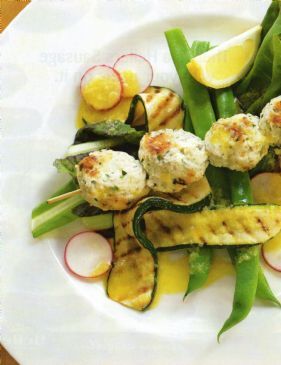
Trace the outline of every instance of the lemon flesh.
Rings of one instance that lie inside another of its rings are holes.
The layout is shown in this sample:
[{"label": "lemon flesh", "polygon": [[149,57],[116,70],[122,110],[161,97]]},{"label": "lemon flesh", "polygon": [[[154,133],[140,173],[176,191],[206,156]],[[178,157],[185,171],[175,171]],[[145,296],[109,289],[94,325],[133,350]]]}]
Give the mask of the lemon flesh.
[{"label": "lemon flesh", "polygon": [[257,26],[245,32],[216,47],[205,53],[192,59],[187,65],[188,70],[193,77],[194,78],[203,85],[217,89],[226,87],[232,85],[238,81],[246,74],[254,60],[260,42],[261,26]]}]

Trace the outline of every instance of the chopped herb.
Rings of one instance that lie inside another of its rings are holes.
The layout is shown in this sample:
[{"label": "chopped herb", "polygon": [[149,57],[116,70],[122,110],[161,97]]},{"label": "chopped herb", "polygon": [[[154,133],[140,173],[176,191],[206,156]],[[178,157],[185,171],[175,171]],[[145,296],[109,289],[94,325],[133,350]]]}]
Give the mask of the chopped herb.
[{"label": "chopped herb", "polygon": [[112,187],[112,190],[117,191],[120,189],[115,185]]},{"label": "chopped herb", "polygon": [[127,172],[123,170],[122,171],[122,176],[123,178],[126,174],[127,176]]}]

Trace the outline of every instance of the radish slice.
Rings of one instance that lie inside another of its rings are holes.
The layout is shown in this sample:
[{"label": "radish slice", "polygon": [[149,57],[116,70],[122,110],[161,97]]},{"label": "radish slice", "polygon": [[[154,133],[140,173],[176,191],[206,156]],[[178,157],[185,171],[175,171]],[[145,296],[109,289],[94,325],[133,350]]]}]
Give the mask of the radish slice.
[{"label": "radish slice", "polygon": [[152,66],[149,61],[145,58],[137,54],[128,54],[122,56],[118,58],[113,67],[119,72],[122,78],[123,82],[123,97],[131,97],[147,89],[150,85],[152,81],[153,77],[153,70]]},{"label": "radish slice", "polygon": [[272,239],[262,246],[262,255],[264,260],[269,267],[276,271],[281,272],[281,234],[278,234],[277,236]]},{"label": "radish slice", "polygon": [[117,105],[120,101],[122,96],[123,88],[122,80],[120,74],[115,70],[111,67],[106,65],[98,65],[93,67],[86,71],[81,80],[80,87],[81,92],[82,96],[87,103],[97,110],[107,110],[112,108]]},{"label": "radish slice", "polygon": [[261,173],[252,178],[251,183],[252,190],[255,203],[262,204],[266,203],[273,204],[281,205],[281,196],[280,192],[281,180],[281,174],[277,173],[265,172],[266,173]]},{"label": "radish slice", "polygon": [[80,277],[87,278],[95,278],[102,275],[108,271],[111,266],[112,258],[112,250],[108,241],[102,236],[92,231],[84,231],[86,232],[81,232],[73,236],[68,242],[65,247],[64,256],[64,260],[67,267],[72,273]]}]

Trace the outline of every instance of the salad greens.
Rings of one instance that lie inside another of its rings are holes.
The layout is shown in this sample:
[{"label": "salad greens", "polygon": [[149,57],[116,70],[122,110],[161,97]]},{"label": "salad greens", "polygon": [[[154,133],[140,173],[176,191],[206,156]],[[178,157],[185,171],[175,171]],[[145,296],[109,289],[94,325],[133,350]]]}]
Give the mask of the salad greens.
[{"label": "salad greens", "polygon": [[256,166],[256,167],[249,172],[251,177],[263,172],[279,172],[280,170],[278,155],[275,153],[275,149],[271,147],[268,152],[268,153]]},{"label": "salad greens", "polygon": [[276,20],[279,14],[280,0],[272,0],[271,4],[267,11],[265,16],[261,24],[262,28],[262,37],[261,35],[262,41]]},{"label": "salad greens", "polygon": [[78,144],[86,142],[92,142],[103,139],[101,137],[113,139],[112,138],[116,137],[123,137],[124,143],[138,144],[140,140],[145,133],[144,131],[138,131],[134,128],[129,125],[117,120],[114,121],[103,121],[98,123],[90,124],[86,122],[86,125],[78,130],[75,136],[74,144]]},{"label": "salad greens", "polygon": [[71,177],[76,178],[76,171],[75,166],[80,160],[84,158],[85,154],[81,154],[83,155],[69,156],[68,157],[61,159],[56,159],[53,164],[56,168],[59,173],[68,173]]},{"label": "salad greens", "polygon": [[263,94],[248,107],[247,112],[254,114],[259,114],[264,106],[273,98],[277,96],[281,93],[281,82],[280,84],[281,76],[281,34],[277,35],[274,35],[271,40],[272,44],[273,59],[271,80]]}]

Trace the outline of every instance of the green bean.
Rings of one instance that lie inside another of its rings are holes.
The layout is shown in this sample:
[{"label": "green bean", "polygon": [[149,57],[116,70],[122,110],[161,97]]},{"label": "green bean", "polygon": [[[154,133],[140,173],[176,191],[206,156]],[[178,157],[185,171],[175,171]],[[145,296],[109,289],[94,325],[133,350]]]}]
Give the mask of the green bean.
[{"label": "green bean", "polygon": [[214,91],[215,97],[215,104],[217,116],[219,118],[227,118],[232,116],[237,113],[236,112],[237,107],[236,106],[234,96],[232,90],[229,88],[225,89],[219,89]]},{"label": "green bean", "polygon": [[[249,174],[241,172],[228,170],[229,183],[231,194],[231,200],[233,204],[246,204],[252,202],[252,194],[250,185]],[[237,109],[234,96],[232,90],[229,88],[225,89],[215,90],[216,110],[219,118],[229,118],[235,114]]]},{"label": "green bean", "polygon": [[235,293],[233,301],[233,309],[230,315],[217,335],[218,342],[222,333],[223,333],[231,328],[244,319],[249,313],[253,305],[255,297],[257,285],[257,281],[259,270],[259,248],[257,246],[249,248],[229,248],[229,252],[234,264],[236,273],[236,278]]},{"label": "green bean", "polygon": [[[279,300],[274,295],[265,277],[259,263],[258,277],[256,273],[257,272],[256,268],[251,273],[251,282],[254,284],[251,288],[248,284],[247,294],[248,302],[245,303],[244,313],[240,313],[240,319],[237,313],[238,309],[235,307],[238,301],[237,298],[240,292],[239,287],[239,279],[238,275],[236,283],[238,293],[235,293],[233,310],[231,319],[233,325],[241,321],[244,317],[242,318],[248,310],[252,302],[253,304],[254,293],[259,298],[270,301],[280,306]],[[235,171],[228,171],[230,183],[231,199],[233,204],[249,204],[253,203],[253,199],[251,190],[249,174]],[[232,92],[228,89],[224,94],[223,90],[217,91],[216,100],[221,112],[220,117],[229,117],[234,109],[234,101],[231,97]],[[227,104],[232,103],[229,107],[230,113],[228,113],[228,109]],[[254,263],[248,263],[249,267]],[[231,323],[230,318],[227,324]],[[250,250],[245,247],[245,251]],[[225,330],[229,329],[231,327],[227,327]],[[257,286],[255,283],[257,279]],[[256,285],[256,293],[255,290],[255,285]],[[238,255],[240,254],[238,250]]]},{"label": "green bean", "polygon": [[256,297],[263,300],[269,301],[278,306],[281,307],[281,304],[272,291],[266,278],[260,265],[258,275],[258,283],[256,293]]},{"label": "green bean", "polygon": [[224,169],[215,167],[211,165],[209,165],[206,171],[206,176],[211,187],[212,191],[212,197],[213,205],[218,206],[227,206],[231,204],[230,195],[229,183],[227,177],[226,170]]},{"label": "green bean", "polygon": [[[258,281],[259,263],[259,247],[244,248],[229,248],[228,251],[235,267],[236,275],[236,282],[233,303],[232,311],[229,317],[218,334],[218,342],[222,333],[234,326],[244,319],[250,311],[253,305],[256,293]],[[250,184],[249,174],[235,171],[230,171],[229,169],[228,174],[232,204],[236,205],[251,204],[253,201]],[[217,109],[220,113],[219,117],[225,118],[232,116],[235,112],[235,106],[234,97],[231,89],[227,89],[216,92],[216,99]]]},{"label": "green bean", "polygon": [[206,52],[210,49],[210,42],[204,41],[195,41],[192,43],[191,50],[193,57],[195,57],[202,54]]},{"label": "green bean", "polygon": [[192,133],[194,132],[193,129],[192,122],[189,110],[188,109],[186,105],[185,108],[185,115],[184,119],[183,128],[185,131],[188,131]]},{"label": "green bean", "polygon": [[236,205],[251,204],[253,203],[253,199],[250,182],[249,174],[244,172],[234,171],[229,170],[228,172],[230,189],[231,191],[231,199],[233,204]]},{"label": "green bean", "polygon": [[[246,204],[248,198],[252,200],[251,190],[250,185],[249,177],[247,173],[241,173],[236,171],[232,171],[225,169],[224,172],[229,177],[229,183],[227,184],[227,189],[230,189],[231,202],[234,204]],[[236,107],[235,100],[232,90],[229,88],[225,89],[215,90],[214,94],[215,98],[215,104],[218,118],[228,118],[234,115],[236,111]],[[226,187],[221,187],[225,189]]]},{"label": "green bean", "polygon": [[215,120],[215,115],[212,106],[207,88],[200,84],[194,79],[192,77],[187,70],[186,65],[193,57],[192,51],[187,42],[183,33],[180,29],[172,29],[164,33],[166,37],[172,58],[179,76],[183,90],[183,99],[189,110],[194,129],[197,136],[203,138]]},{"label": "green bean", "polygon": [[[192,43],[191,52],[193,57],[201,54],[205,52],[209,49],[210,45],[210,43],[209,42],[201,41],[195,41]],[[187,105],[186,106],[186,110],[184,122],[184,127],[183,129],[192,133],[194,133],[193,125],[192,124],[192,120]],[[185,65],[183,72],[187,72],[186,66]]]},{"label": "green bean", "polygon": [[[190,48],[181,30],[177,29],[172,29],[165,33],[173,61],[179,76],[184,93],[184,100],[187,105],[190,113],[192,124],[196,134],[200,137],[203,138],[213,122],[215,121],[215,116],[208,91],[205,87],[197,83],[191,76],[186,68],[186,64],[192,57],[207,51],[210,46],[208,42],[200,41],[195,41]],[[189,293],[203,285],[207,279],[211,264],[212,254],[211,250],[205,251],[205,248],[199,248],[196,252],[196,260],[193,261],[192,254],[190,255],[191,259],[190,265],[193,267],[189,280],[187,291]],[[214,204],[229,204],[229,195],[228,182],[224,171],[210,165],[205,173],[212,189],[213,197]],[[190,123],[185,123],[185,130],[189,130]],[[196,270],[194,266],[201,267],[205,264],[204,269]]]},{"label": "green bean", "polygon": [[[231,193],[231,199],[233,204],[252,204],[253,200],[250,183],[249,174],[241,172],[228,170],[229,182]],[[217,90],[215,92],[216,107],[219,118],[227,118],[232,116],[236,113],[236,108],[234,96],[232,91],[230,88]]]},{"label": "green bean", "polygon": [[[229,249],[229,253],[232,258],[236,273],[236,282],[232,312],[220,331],[218,335],[218,340],[223,332],[229,329],[244,319],[251,310],[256,294],[268,298],[270,297],[270,289],[265,279],[260,271],[259,258],[259,246],[248,248],[246,247],[237,249],[233,248]],[[197,83],[189,74],[185,66],[192,56],[192,50],[188,45],[181,30],[176,29],[166,32],[166,36],[172,57],[180,78],[184,91],[184,100],[188,107],[195,132],[199,137],[203,138],[213,122],[215,121],[215,115],[211,103],[210,96],[206,94],[207,89]],[[242,174],[230,171],[226,174],[224,173],[220,176],[211,168],[209,181],[213,179],[213,185],[220,186],[221,192],[228,175],[230,182],[230,190],[231,200],[233,204],[252,204],[252,197],[249,176],[247,173]],[[229,117],[236,113],[236,107],[231,89],[215,91],[215,104],[218,117]],[[198,257],[194,254],[191,263],[194,264],[204,260],[201,251]],[[192,284],[191,289],[201,285],[199,276],[197,281]],[[223,191],[228,201],[227,189]],[[261,280],[258,287],[258,278]],[[194,49],[199,46],[197,44]]]},{"label": "green bean", "polygon": [[[196,135],[203,138],[216,118],[213,109],[209,94],[207,88],[201,85],[194,80],[189,73],[186,67],[186,63],[193,57],[208,50],[209,42],[199,41],[194,41],[191,49],[189,46],[182,31],[179,29],[171,29],[165,33],[172,58],[179,76],[184,93],[184,102],[188,105],[191,119]],[[209,182],[212,189],[215,203],[225,201],[225,203],[229,202],[228,183],[224,170],[209,166],[206,173]],[[190,130],[189,127],[190,123],[185,124],[185,130]]]},{"label": "green bean", "polygon": [[[187,111],[185,121],[185,130],[192,131],[193,129],[188,102],[188,93],[186,85],[188,84],[188,76],[186,70],[186,64],[192,57],[192,51],[187,42],[181,30],[179,29],[173,29],[166,32],[165,35],[169,45],[170,51],[173,49],[172,57],[179,77],[180,79],[183,90],[183,99],[186,106]],[[178,45],[179,44],[182,46],[178,47]]]},{"label": "green bean", "polygon": [[211,248],[207,247],[202,248],[198,247],[199,248],[191,248],[189,256],[189,281],[187,289],[185,293],[184,298],[193,291],[198,289],[202,287],[205,283],[208,277],[211,265],[213,255],[213,251]]},{"label": "green bean", "polygon": [[[205,283],[207,281],[211,266],[213,251],[209,248],[201,247],[196,248],[189,249],[189,279],[187,289],[185,293],[184,298],[193,291],[198,289],[202,287]],[[191,47],[193,57],[208,51],[210,45],[209,42],[201,41],[194,41]],[[184,129],[188,131],[187,126],[185,122]],[[185,67],[185,73],[187,70]],[[221,190],[219,186],[219,192]],[[191,119],[189,112],[188,113]],[[192,119],[191,124],[192,126]]]}]

